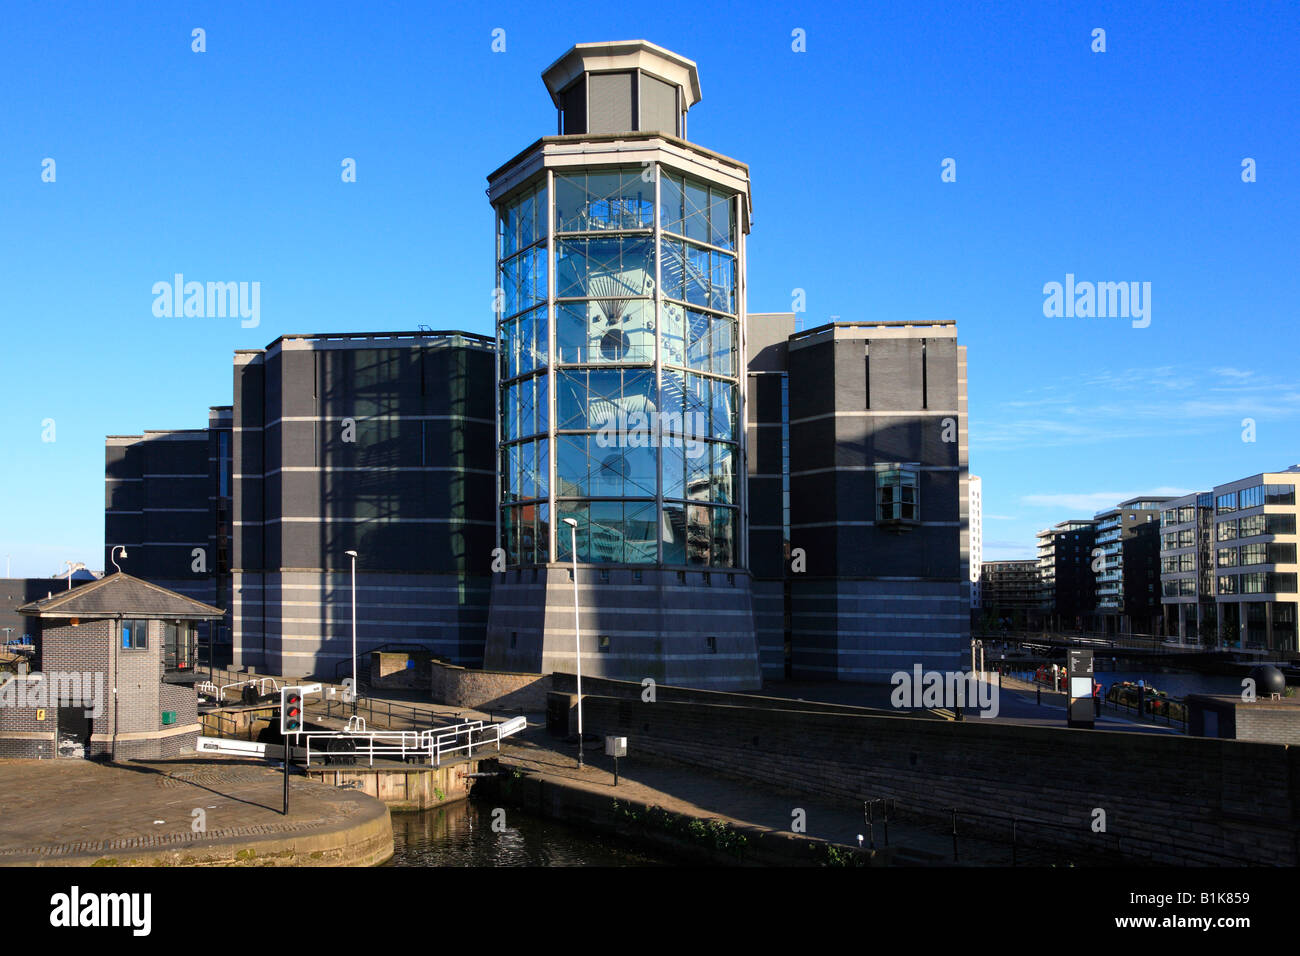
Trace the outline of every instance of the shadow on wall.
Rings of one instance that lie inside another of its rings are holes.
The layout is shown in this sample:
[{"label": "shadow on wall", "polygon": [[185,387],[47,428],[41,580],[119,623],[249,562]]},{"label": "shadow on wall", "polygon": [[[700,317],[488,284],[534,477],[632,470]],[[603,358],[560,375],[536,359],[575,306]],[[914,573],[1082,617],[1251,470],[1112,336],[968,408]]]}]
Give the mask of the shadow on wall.
[{"label": "shadow on wall", "polygon": [[438,661],[430,661],[431,678],[429,684],[432,699],[435,703],[483,711],[495,710],[545,711],[547,696],[551,689],[552,675],[468,669]]}]

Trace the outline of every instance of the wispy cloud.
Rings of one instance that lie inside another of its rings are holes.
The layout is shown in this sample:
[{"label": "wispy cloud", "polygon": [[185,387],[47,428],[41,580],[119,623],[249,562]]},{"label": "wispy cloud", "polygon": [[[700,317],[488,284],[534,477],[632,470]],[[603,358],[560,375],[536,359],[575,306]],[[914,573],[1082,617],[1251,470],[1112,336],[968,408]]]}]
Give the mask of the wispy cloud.
[{"label": "wispy cloud", "polygon": [[972,447],[1002,449],[1033,445],[1041,447],[1075,446],[1121,440],[1170,439],[1203,435],[1238,428],[1243,418],[1288,418],[1300,416],[1300,387],[1233,367],[1180,371],[1170,365],[1083,374],[1058,380],[1055,384],[1027,389],[1023,397],[1001,402],[993,414],[972,421]]},{"label": "wispy cloud", "polygon": [[1162,487],[1146,491],[1135,491],[1119,492],[1115,491],[1045,494],[1033,494],[1022,496],[1021,503],[1030,507],[1059,510],[1064,509],[1084,513],[1088,516],[1114,507],[1122,501],[1145,496],[1163,496],[1178,497],[1192,493],[1193,489],[1188,489],[1173,487]]},{"label": "wispy cloud", "polygon": [[1217,367],[1211,370],[1213,374],[1226,378],[1234,379],[1239,381],[1248,379],[1254,376],[1254,372],[1246,370],[1241,370],[1230,367]]}]

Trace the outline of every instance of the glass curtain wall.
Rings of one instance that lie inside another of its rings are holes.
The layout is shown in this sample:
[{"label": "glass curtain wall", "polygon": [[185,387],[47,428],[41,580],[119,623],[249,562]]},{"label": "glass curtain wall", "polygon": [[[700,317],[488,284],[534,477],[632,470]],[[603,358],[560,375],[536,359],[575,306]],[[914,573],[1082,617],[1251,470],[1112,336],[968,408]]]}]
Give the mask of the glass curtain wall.
[{"label": "glass curtain wall", "polygon": [[500,527],[507,565],[514,567],[548,560],[549,528],[548,354],[550,337],[548,317],[547,192],[544,179],[499,208],[497,227],[498,283],[497,287],[500,439],[498,463],[501,501]]},{"label": "glass curtain wall", "polygon": [[563,518],[576,519],[578,559],[586,563],[732,567],[738,563],[738,461],[737,194],[662,170],[636,168],[560,170],[549,174],[554,218],[549,221],[547,179],[511,197],[498,208],[499,337],[501,345],[501,525],[508,566],[545,563],[550,555],[550,508],[555,509],[555,558],[571,560],[571,533]]}]

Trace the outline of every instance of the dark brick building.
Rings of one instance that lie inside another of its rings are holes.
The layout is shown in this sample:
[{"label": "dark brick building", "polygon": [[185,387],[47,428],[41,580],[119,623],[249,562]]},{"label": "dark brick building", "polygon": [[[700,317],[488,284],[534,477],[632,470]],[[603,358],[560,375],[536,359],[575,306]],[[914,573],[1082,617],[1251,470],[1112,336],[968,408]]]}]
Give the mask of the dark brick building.
[{"label": "dark brick building", "polygon": [[237,662],[280,673],[333,677],[351,654],[350,551],[357,551],[358,650],[362,653],[387,645],[417,646],[457,664],[481,665],[486,625],[494,525],[495,428],[493,394],[495,343],[487,337],[458,332],[283,336],[263,350],[237,352],[234,364],[232,606]]},{"label": "dark brick building", "polygon": [[351,551],[357,551],[357,632],[359,657],[382,646],[418,647],[458,664],[482,664],[494,522],[494,341],[458,331],[283,336],[264,348],[234,354],[234,404],[211,408],[207,429],[144,432],[141,436],[110,436],[106,442],[106,563],[226,611],[211,629],[215,660],[286,674],[314,674],[332,679],[351,657]]},{"label": "dark brick building", "polygon": [[969,640],[968,517],[965,347],[959,346],[954,322],[839,322],[794,334],[792,315],[749,316],[754,351],[749,363],[750,421],[750,554],[754,569],[755,621],[765,677],[887,682],[892,673],[920,663],[926,668],[955,669]]},{"label": "dark brick building", "polygon": [[[135,436],[107,436],[105,452],[105,570],[116,568],[207,604],[229,609],[231,577],[231,407],[219,406],[209,409],[207,428],[178,430],[151,430]],[[231,657],[232,623],[228,609],[225,618],[198,626],[201,645],[206,649],[211,640],[216,663],[227,663]]]}]

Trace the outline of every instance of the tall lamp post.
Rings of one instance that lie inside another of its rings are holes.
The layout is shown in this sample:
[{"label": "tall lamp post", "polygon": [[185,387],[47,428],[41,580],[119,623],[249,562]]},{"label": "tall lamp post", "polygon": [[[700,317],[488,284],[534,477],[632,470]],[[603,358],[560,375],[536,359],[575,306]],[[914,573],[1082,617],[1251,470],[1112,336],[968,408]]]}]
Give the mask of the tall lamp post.
[{"label": "tall lamp post", "polygon": [[356,588],[356,563],[358,555],[356,551],[350,550],[345,552],[351,559],[351,592],[352,614],[352,712],[354,716],[357,711],[357,696],[358,692],[357,677],[357,645]]},{"label": "tall lamp post", "polygon": [[562,518],[563,522],[571,527],[571,549],[573,564],[574,601],[575,605],[575,650],[578,708],[578,768],[583,770],[583,720],[581,678],[581,659],[579,613],[579,600],[577,576],[578,570],[576,540],[577,521],[572,518]]},{"label": "tall lamp post", "polygon": [[72,576],[74,572],[85,568],[84,563],[80,562],[65,561],[65,565],[67,566],[68,590],[71,590],[72,586]]},{"label": "tall lamp post", "polygon": [[110,560],[113,564],[117,572],[121,574],[121,569],[116,560],[117,553],[120,549],[122,559],[125,560],[128,558],[126,547],[122,545],[118,545],[113,547],[110,553]]}]

